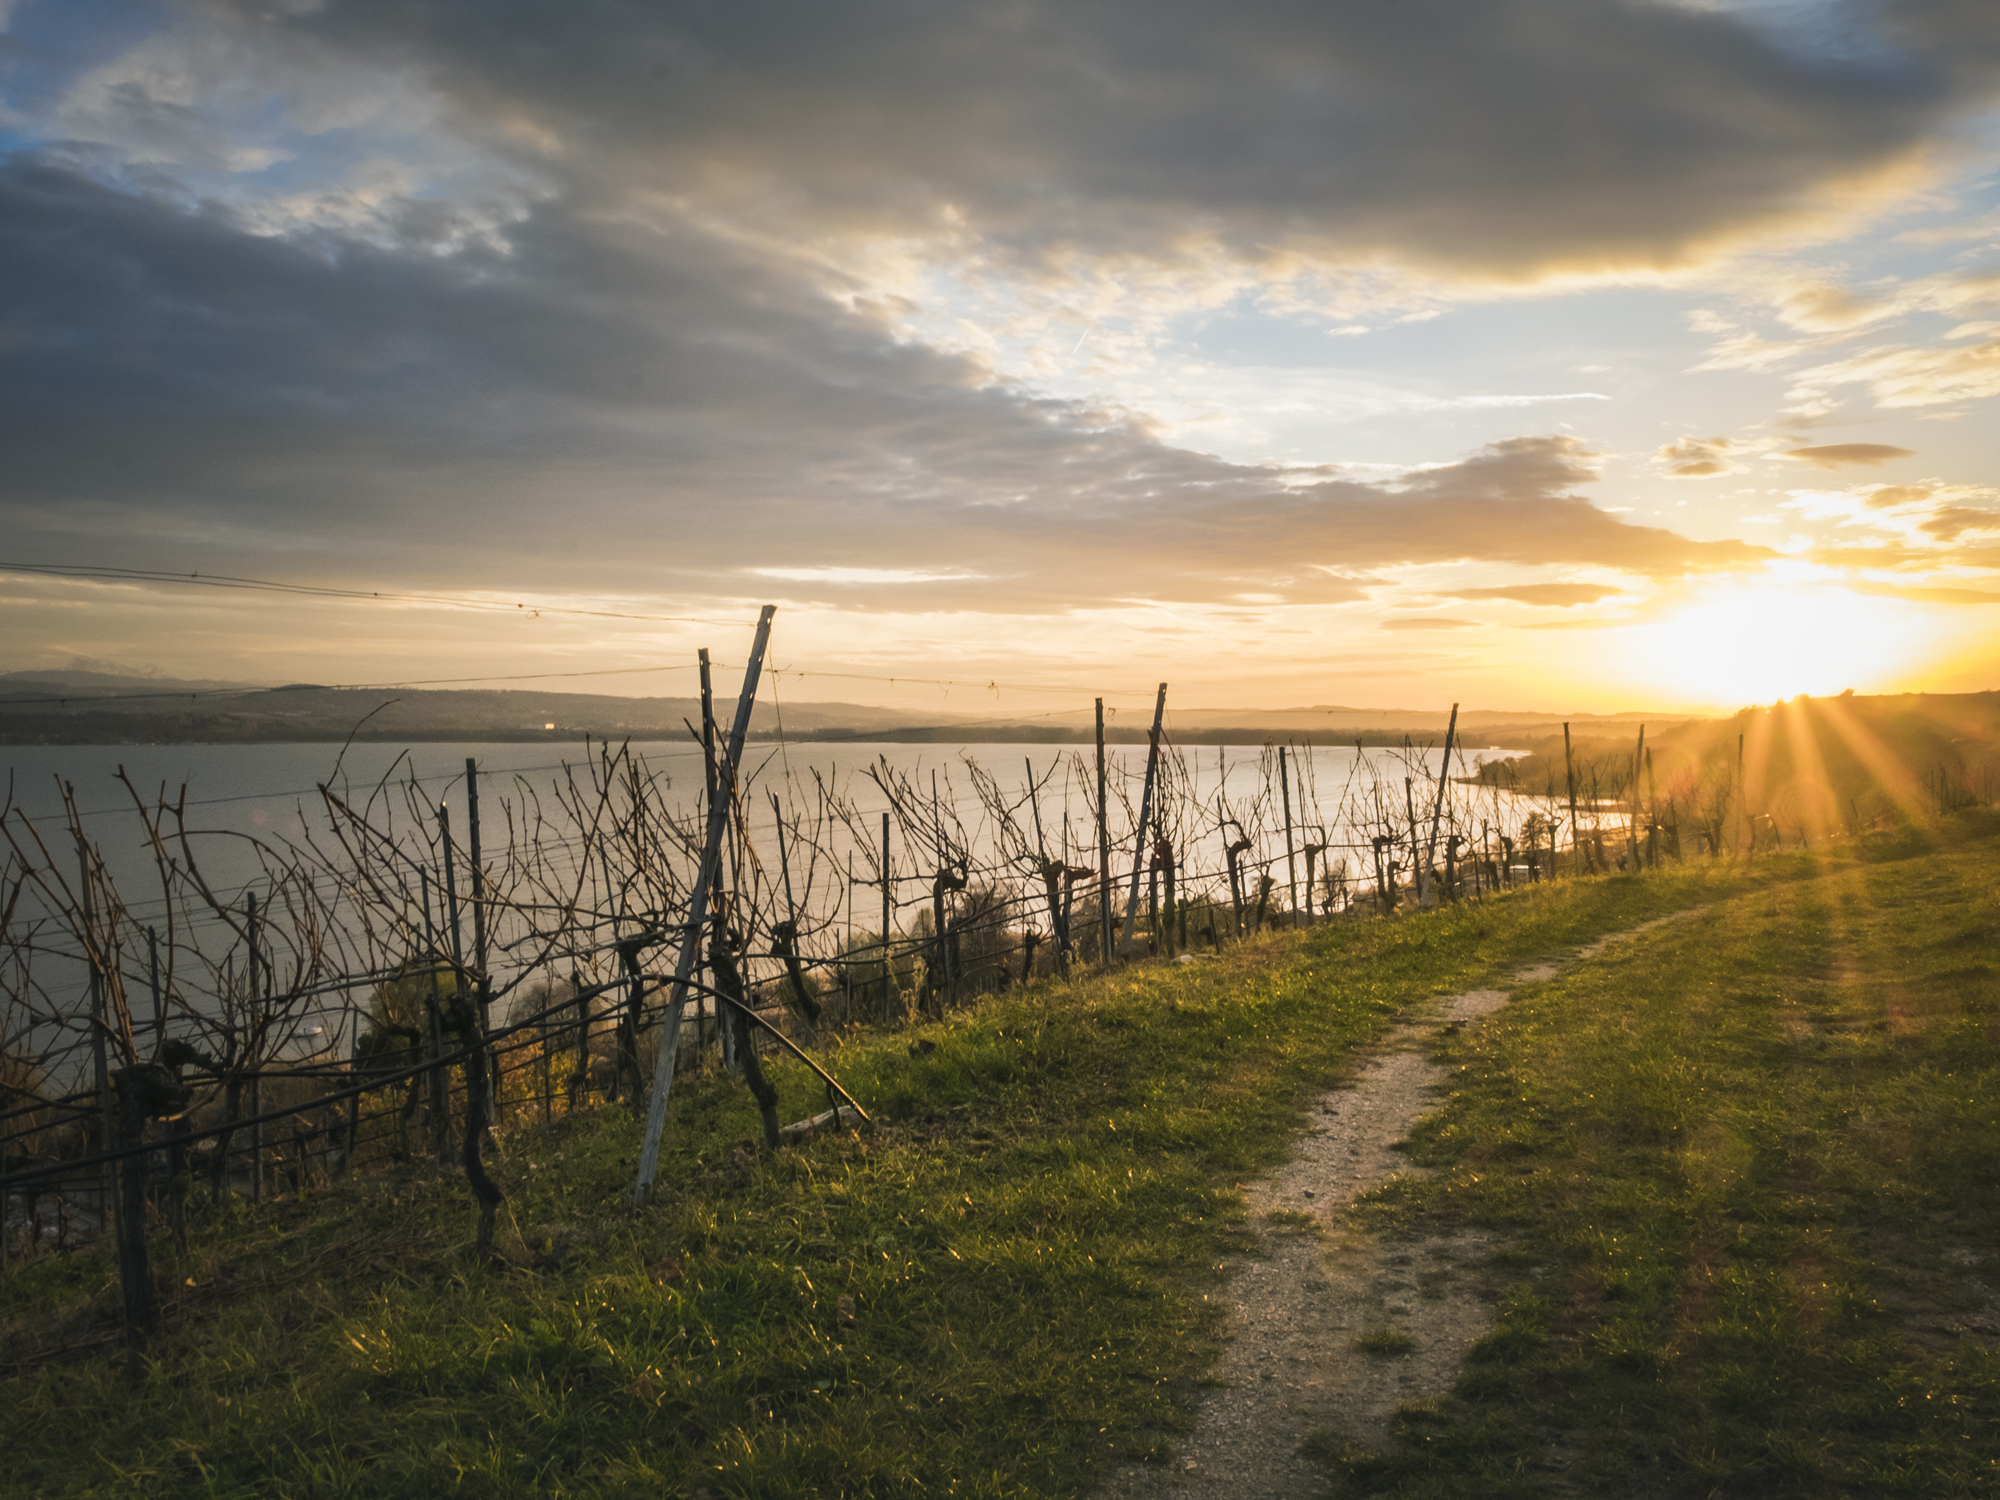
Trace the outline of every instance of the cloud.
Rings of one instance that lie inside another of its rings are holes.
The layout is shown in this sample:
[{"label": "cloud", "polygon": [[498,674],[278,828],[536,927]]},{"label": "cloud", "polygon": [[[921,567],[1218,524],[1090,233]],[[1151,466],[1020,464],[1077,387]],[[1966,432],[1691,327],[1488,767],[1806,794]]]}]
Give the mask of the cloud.
[{"label": "cloud", "polygon": [[1857,593],[1902,599],[1918,602],[1954,605],[1977,604],[2000,604],[2000,592],[1950,587],[1908,586],[1854,582],[1844,586]]},{"label": "cloud", "polygon": [[1871,570],[1934,570],[1947,561],[1955,566],[1990,566],[1975,560],[1975,549],[1963,545],[1961,537],[2000,531],[2000,491],[1986,486],[1948,484],[1931,479],[1903,485],[1881,485],[1855,490],[1795,492],[1780,508],[1814,519],[1835,521],[1844,529],[1874,533],[1874,538],[1859,545],[1813,548],[1811,554],[1815,562]]},{"label": "cloud", "polygon": [[1476,628],[1483,622],[1441,617],[1398,617],[1382,620],[1380,629],[1391,631],[1447,630],[1469,628]]},{"label": "cloud", "polygon": [[803,3],[700,10],[592,0],[553,16],[461,0],[353,0],[313,8],[276,25],[383,70],[415,70],[467,117],[533,127],[572,172],[589,162],[601,180],[645,185],[764,231],[950,241],[1026,268],[1101,256],[1175,264],[1218,257],[1275,270],[1288,261],[1361,266],[1389,255],[1454,271],[1519,278],[1558,269],[1655,268],[1700,260],[1721,243],[1875,202],[1917,180],[1929,137],[1990,98],[2000,43],[1976,4],[1890,0],[1865,67],[1726,10],[1574,0],[1462,0],[1447,7],[1254,3],[1232,7],[1020,4],[997,10],[859,2],[833,11]]},{"label": "cloud", "polygon": [[1839,386],[1865,384],[1878,407],[1890,409],[1910,408],[1978,399],[2000,393],[2000,340],[1949,348],[1891,347],[1874,349],[1802,371],[1793,381],[1791,397],[1809,404],[1828,399]]},{"label": "cloud", "polygon": [[0,167],[0,283],[20,289],[8,312],[20,339],[0,357],[0,518],[21,545],[121,560],[435,585],[442,572],[474,586],[709,596],[742,592],[745,569],[792,583],[797,597],[874,607],[847,579],[889,573],[897,608],[1061,609],[1116,596],[1212,603],[1255,592],[1316,604],[1361,596],[1354,574],[1467,560],[1525,567],[1601,567],[1663,578],[1757,562],[1767,549],[1628,524],[1579,493],[1598,478],[1588,446],[1569,436],[1514,437],[1448,463],[1371,480],[1226,462],[1160,441],[1141,420],[993,382],[977,362],[898,341],[870,308],[842,306],[727,236],[673,235],[545,202],[511,231],[508,249],[419,256],[372,244],[249,235],[229,218],[119,192],[70,170],[18,158]]},{"label": "cloud", "polygon": [[788,581],[863,586],[912,584],[979,579],[982,575],[952,570],[933,571],[916,568],[885,568],[821,566],[817,567],[754,567],[747,570],[753,575]]},{"label": "cloud", "polygon": [[1654,453],[1654,462],[1671,478],[1706,478],[1744,471],[1745,466],[1727,456],[1735,445],[1726,436],[1703,439],[1689,437],[1662,447]]},{"label": "cloud", "polygon": [[1490,599],[1503,600],[1539,607],[1566,607],[1594,603],[1609,597],[1623,597],[1627,591],[1604,585],[1551,583],[1452,590],[1448,597],[1472,600]]},{"label": "cloud", "polygon": [[1888,461],[1916,456],[1914,450],[1884,444],[1842,443],[1802,447],[1784,451],[1784,456],[1797,459],[1820,468],[1830,470],[1849,465],[1876,466]]}]

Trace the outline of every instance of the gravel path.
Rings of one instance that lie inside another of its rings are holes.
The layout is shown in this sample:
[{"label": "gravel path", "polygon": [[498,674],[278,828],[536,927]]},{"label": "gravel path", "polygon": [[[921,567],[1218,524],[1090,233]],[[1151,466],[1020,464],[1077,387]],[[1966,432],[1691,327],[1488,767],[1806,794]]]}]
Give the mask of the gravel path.
[{"label": "gravel path", "polygon": [[[1297,1500],[1334,1492],[1326,1467],[1299,1452],[1309,1435],[1332,1432],[1363,1448],[1385,1446],[1397,1408],[1434,1399],[1450,1390],[1467,1351],[1490,1325],[1489,1294],[1480,1275],[1495,1245],[1483,1230],[1381,1239],[1354,1231],[1345,1212],[1362,1194],[1414,1169],[1394,1147],[1435,1104],[1443,1070],[1422,1054],[1440,1025],[1476,1023],[1507,1003],[1506,990],[1474,990],[1432,1002],[1386,1037],[1352,1083],[1320,1098],[1314,1125],[1270,1177],[1244,1185],[1250,1226],[1264,1253],[1227,1262],[1230,1336],[1213,1380],[1196,1401],[1196,1427],[1170,1465],[1126,1467],[1113,1475],[1102,1494],[1117,1499],[1147,1497]],[[1512,983],[1535,983],[1672,918],[1668,916],[1519,972]],[[1389,1331],[1408,1339],[1407,1353],[1369,1353],[1356,1342]]]}]

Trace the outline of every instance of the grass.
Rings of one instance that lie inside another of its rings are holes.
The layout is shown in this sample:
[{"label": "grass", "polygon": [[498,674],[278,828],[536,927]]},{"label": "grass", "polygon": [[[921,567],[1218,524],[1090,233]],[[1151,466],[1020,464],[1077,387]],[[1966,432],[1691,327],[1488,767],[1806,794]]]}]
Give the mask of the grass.
[{"label": "grass", "polygon": [[[80,1347],[73,1359],[16,1364],[0,1381],[10,1420],[0,1493],[60,1496],[1087,1494],[1114,1464],[1166,1457],[1221,1335],[1219,1260],[1249,1247],[1239,1183],[1275,1162],[1357,1050],[1421,997],[1500,982],[1526,962],[1669,912],[1694,911],[1535,986],[1495,1017],[1439,1036],[1454,1089],[1411,1146],[1431,1175],[1399,1178],[1365,1213],[1391,1234],[1480,1225],[1501,1231],[1496,1318],[1448,1399],[1408,1409],[1393,1447],[1371,1454],[1330,1436],[1308,1447],[1360,1494],[1972,1495],[2000,1482],[2000,973],[1995,829],[1972,821],[1954,833],[1521,891],[1479,906],[1272,938],[1226,955],[1015,992],[916,1031],[850,1038],[828,1060],[887,1129],[765,1156],[745,1091],[710,1077],[678,1092],[654,1203],[625,1210],[639,1123],[617,1107],[512,1134],[502,1164],[504,1270],[471,1260],[471,1199],[458,1179],[399,1168],[299,1201],[207,1204],[182,1258],[155,1236],[170,1316],[136,1363],[102,1342],[116,1286],[104,1256],[43,1257],[0,1277],[0,1362],[53,1329]],[[802,1069],[775,1067],[788,1119],[824,1106]],[[1357,1338],[1363,1357],[1406,1352],[1387,1327]]]},{"label": "grass", "polygon": [[[470,1260],[471,1200],[460,1182],[411,1169],[371,1177],[305,1201],[213,1207],[199,1218],[185,1259],[162,1256],[171,1314],[134,1370],[113,1351],[15,1369],[0,1385],[11,1419],[0,1485],[8,1494],[210,1496],[1085,1494],[1113,1464],[1165,1455],[1220,1333],[1218,1260],[1246,1244],[1239,1181],[1274,1163],[1358,1048],[1417,998],[1483,983],[1528,958],[1684,905],[1706,877],[1692,873],[1527,890],[1481,906],[1279,937],[1191,965],[1158,964],[999,998],[914,1033],[864,1035],[836,1047],[829,1061],[887,1131],[768,1156],[750,1146],[756,1116],[743,1090],[714,1077],[677,1091],[657,1193],[645,1211],[624,1210],[639,1124],[616,1108],[513,1134],[497,1173],[510,1196],[500,1224],[512,1266],[496,1272]],[[37,1260],[0,1282],[0,1329],[101,1327],[115,1287],[101,1256]],[[802,1069],[773,1069],[791,1118],[824,1106]]]},{"label": "grass", "polygon": [[1533,1495],[1958,1496],[2000,1492],[2000,915],[1994,825],[1983,818],[1944,836],[1760,860],[1749,879],[1718,883],[1702,910],[1545,983],[1522,989],[1501,1015],[1440,1044],[1457,1082],[1449,1105],[1416,1134],[1413,1154],[1435,1174],[1401,1183],[1373,1206],[1383,1226],[1410,1233],[1473,1223],[1505,1231],[1496,1324],[1472,1354],[1453,1398],[1379,1455],[1326,1451],[1355,1493],[1414,1496]]},{"label": "grass", "polygon": [[1415,1350],[1416,1344],[1409,1334],[1390,1325],[1366,1330],[1353,1341],[1354,1347],[1369,1355],[1380,1357],[1389,1357],[1407,1355]]}]

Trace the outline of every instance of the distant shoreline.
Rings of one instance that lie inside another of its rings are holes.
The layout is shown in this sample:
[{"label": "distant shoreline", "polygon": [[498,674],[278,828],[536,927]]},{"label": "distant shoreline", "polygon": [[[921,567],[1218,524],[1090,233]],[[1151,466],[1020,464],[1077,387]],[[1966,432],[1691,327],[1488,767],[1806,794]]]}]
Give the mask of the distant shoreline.
[{"label": "distant shoreline", "polygon": [[[316,728],[295,732],[146,734],[131,728],[80,733],[72,722],[42,733],[0,727],[0,748],[48,748],[119,745],[243,745],[368,743],[373,744],[528,743],[579,744],[586,740],[666,742],[689,739],[685,727],[646,726],[505,732],[474,726],[350,735]],[[780,736],[775,730],[752,731],[747,740],[754,744],[1021,744],[1087,746],[1095,743],[1094,732],[1036,726],[957,729],[950,728],[843,731],[814,730]],[[1303,733],[1295,729],[1248,725],[1231,728],[1201,728],[1165,734],[1168,743],[1184,746],[1314,745],[1323,747],[1357,745],[1368,748],[1439,745],[1444,731],[1433,728]],[[1527,738],[1523,735],[1496,736],[1483,731],[1458,737],[1458,745],[1468,750],[1510,748],[1502,740]],[[1147,731],[1122,726],[1105,730],[1105,744],[1124,746],[1147,744]]]}]

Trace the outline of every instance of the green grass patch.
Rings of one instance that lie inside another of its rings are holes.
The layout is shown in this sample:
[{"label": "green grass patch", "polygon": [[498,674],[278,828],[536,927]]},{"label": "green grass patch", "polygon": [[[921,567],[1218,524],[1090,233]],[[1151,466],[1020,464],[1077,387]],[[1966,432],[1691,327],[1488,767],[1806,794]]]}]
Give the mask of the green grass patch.
[{"label": "green grass patch", "polygon": [[2000,1490],[2000,847],[1983,819],[1936,836],[1759,860],[1732,890],[1721,881],[1701,914],[1660,928],[1516,997],[1504,1013],[1442,1044],[1456,1083],[1449,1106],[1416,1133],[1413,1155],[1437,1175],[1400,1184],[1379,1209],[1389,1226],[1481,1224],[1509,1236],[1500,1309],[1439,1420],[1407,1425],[1393,1452],[1338,1462],[1356,1493],[1406,1495],[1635,1494],[1960,1496]]},{"label": "green grass patch", "polygon": [[1353,1340],[1354,1347],[1366,1354],[1379,1357],[1391,1357],[1407,1355],[1416,1349],[1415,1341],[1403,1330],[1390,1326],[1368,1329]]},{"label": "green grass patch", "polygon": [[[1087,1493],[1109,1465],[1164,1454],[1212,1357],[1222,1314],[1217,1262],[1245,1242],[1241,1181],[1274,1163],[1305,1123],[1305,1106],[1349,1069],[1353,1053],[1418,998],[1490,982],[1524,961],[1689,904],[1712,880],[1695,871],[1525,890],[1478,906],[1271,938],[1209,963],[1149,966],[1005,995],[913,1033],[861,1035],[831,1047],[828,1061],[887,1131],[765,1156],[746,1092],[712,1076],[677,1086],[656,1193],[646,1210],[626,1210],[640,1122],[616,1107],[511,1134],[495,1173],[510,1195],[499,1224],[508,1270],[473,1264],[471,1198],[457,1178],[399,1169],[301,1200],[200,1208],[184,1258],[154,1237],[170,1314],[134,1370],[111,1348],[14,1369],[0,1384],[10,1433],[0,1488],[45,1496],[583,1496],[1054,1495]],[[92,1255],[35,1261],[0,1281],[0,1333],[103,1331],[116,1294],[108,1261]],[[824,1108],[822,1090],[801,1068],[772,1064],[789,1119]]]}]

